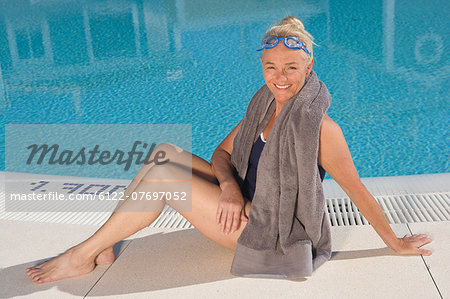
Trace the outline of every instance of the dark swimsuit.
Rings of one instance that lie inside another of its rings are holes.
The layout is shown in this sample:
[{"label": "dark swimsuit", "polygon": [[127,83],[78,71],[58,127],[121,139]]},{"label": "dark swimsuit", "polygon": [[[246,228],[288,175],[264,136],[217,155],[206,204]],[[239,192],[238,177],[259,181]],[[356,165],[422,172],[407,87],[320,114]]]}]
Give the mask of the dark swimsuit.
[{"label": "dark swimsuit", "polygon": [[[265,142],[263,139],[262,132],[259,137],[256,141],[252,147],[249,159],[248,169],[246,175],[244,182],[241,189],[243,196],[252,201],[254,195],[256,184],[256,178],[257,168],[260,156],[265,144]],[[326,171],[322,168],[320,164],[317,164],[320,173],[321,181],[323,181]]]}]

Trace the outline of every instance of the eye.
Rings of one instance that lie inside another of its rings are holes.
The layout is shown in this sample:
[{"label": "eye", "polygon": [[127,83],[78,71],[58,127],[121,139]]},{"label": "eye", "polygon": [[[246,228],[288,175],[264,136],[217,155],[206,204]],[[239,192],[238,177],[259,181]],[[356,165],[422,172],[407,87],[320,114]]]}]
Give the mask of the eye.
[{"label": "eye", "polygon": [[296,70],[298,68],[294,66],[290,66],[289,69],[294,70]]},{"label": "eye", "polygon": [[276,69],[272,66],[267,66],[266,69]]}]

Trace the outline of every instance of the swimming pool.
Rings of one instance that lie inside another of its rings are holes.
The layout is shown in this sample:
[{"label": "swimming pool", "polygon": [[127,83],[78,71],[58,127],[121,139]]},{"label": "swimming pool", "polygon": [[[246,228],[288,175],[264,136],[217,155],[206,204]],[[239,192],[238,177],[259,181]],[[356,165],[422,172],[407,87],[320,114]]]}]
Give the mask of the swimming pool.
[{"label": "swimming pool", "polygon": [[194,153],[208,160],[218,144],[243,117],[250,97],[264,82],[260,68],[258,46],[266,28],[286,15],[293,15],[300,18],[315,38],[315,70],[332,94],[333,100],[328,113],[342,128],[357,168],[362,177],[389,176],[448,172],[449,82],[449,5],[443,1],[371,1],[210,1],[206,0],[186,1],[81,1],[0,1],[0,55],[1,169],[5,169],[4,124],[145,124],[149,123],[192,124],[192,149]]}]

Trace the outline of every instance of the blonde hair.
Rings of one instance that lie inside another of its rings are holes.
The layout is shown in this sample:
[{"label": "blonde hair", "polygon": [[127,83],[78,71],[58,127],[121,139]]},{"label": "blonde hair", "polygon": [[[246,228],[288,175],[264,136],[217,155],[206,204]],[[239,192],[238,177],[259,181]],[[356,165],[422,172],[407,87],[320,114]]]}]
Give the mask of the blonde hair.
[{"label": "blonde hair", "polygon": [[264,36],[263,40],[270,36],[285,37],[294,36],[300,39],[304,44],[306,48],[310,51],[311,55],[310,57],[305,51],[306,59],[310,62],[313,57],[313,38],[311,34],[305,30],[304,24],[297,18],[292,16],[288,16],[283,19],[278,23],[269,28],[266,32]]}]

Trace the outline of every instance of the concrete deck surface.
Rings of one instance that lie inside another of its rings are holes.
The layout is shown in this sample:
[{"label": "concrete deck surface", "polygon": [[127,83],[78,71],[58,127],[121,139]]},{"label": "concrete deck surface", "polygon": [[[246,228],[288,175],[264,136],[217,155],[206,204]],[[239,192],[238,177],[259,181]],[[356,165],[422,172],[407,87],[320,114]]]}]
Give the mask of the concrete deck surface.
[{"label": "concrete deck surface", "polygon": [[[363,182],[382,205],[396,234],[401,237],[408,233],[427,233],[434,241],[423,247],[433,251],[433,256],[398,256],[385,245],[370,225],[358,225],[332,226],[333,257],[329,261],[316,270],[310,278],[293,280],[240,278],[232,276],[229,272],[234,252],[221,247],[170,215],[156,226],[143,229],[115,246],[116,260],[110,265],[97,267],[92,273],[76,278],[39,285],[32,282],[25,274],[26,268],[40,263],[61,253],[92,235],[108,217],[108,212],[83,213],[73,212],[5,212],[5,186],[0,186],[0,298],[242,298],[393,298],[397,299],[450,298],[450,200],[449,191],[450,173],[440,174],[395,177],[363,178]],[[43,179],[50,182],[55,190],[61,190],[62,183],[75,181],[84,184],[96,182],[127,186],[128,181],[120,180],[64,177],[0,172],[0,182],[19,184],[20,192],[27,193],[36,181]],[[395,222],[401,212],[408,214],[401,204],[408,200],[415,201],[418,207],[417,214],[429,222]],[[333,180],[324,180],[325,198],[333,201],[336,209],[346,195]],[[397,203],[401,209],[396,209]]]},{"label": "concrete deck surface", "polygon": [[450,298],[450,259],[449,222],[398,224],[391,225],[398,236],[408,233],[428,233],[434,241],[424,247],[433,251],[433,255],[429,257],[413,256],[398,256],[385,246],[371,226],[332,227],[333,249],[333,258],[316,270],[311,278],[294,280],[239,278],[228,274],[234,252],[223,248],[206,238],[195,229],[146,228],[120,243],[115,249],[117,258],[112,265],[98,267],[92,272],[81,277],[40,285],[33,283],[25,274],[25,268],[60,253],[90,236],[99,226],[24,222],[1,220],[0,279],[0,298],[18,297],[23,298],[160,298],[231,298],[243,296],[249,298]]}]

